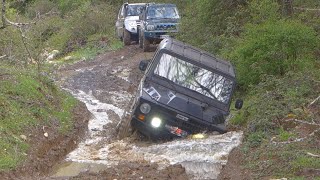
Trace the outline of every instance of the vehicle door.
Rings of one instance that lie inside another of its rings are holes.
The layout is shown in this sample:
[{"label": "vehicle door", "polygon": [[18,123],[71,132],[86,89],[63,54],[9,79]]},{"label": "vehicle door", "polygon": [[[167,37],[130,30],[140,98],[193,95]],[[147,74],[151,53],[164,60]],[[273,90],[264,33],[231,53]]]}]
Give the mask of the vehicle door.
[{"label": "vehicle door", "polygon": [[116,33],[119,38],[121,37],[122,39],[123,31],[124,24],[125,14],[125,9],[127,5],[128,4],[124,4],[120,9],[118,15],[118,17],[116,23]]}]

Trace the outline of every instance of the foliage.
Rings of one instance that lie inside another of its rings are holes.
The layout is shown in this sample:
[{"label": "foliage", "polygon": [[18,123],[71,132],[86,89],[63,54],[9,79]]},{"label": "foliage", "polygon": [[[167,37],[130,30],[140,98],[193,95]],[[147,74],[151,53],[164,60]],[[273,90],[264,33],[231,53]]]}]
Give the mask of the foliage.
[{"label": "foliage", "polygon": [[236,64],[238,72],[239,82],[242,86],[246,87],[258,83],[263,75],[283,75],[287,72],[293,70],[300,70],[309,65],[314,59],[313,54],[318,45],[317,44],[317,39],[315,31],[299,22],[288,20],[281,20],[277,21],[268,21],[262,24],[256,25],[248,25],[242,39],[239,40],[230,56]]},{"label": "foliage", "polygon": [[279,19],[280,19],[281,16],[279,12],[280,8],[280,5],[274,0],[253,0],[249,3],[248,7],[249,13],[250,11],[251,21],[253,23],[261,23],[265,21],[273,21]]},{"label": "foliage", "polygon": [[[315,149],[311,147],[309,143],[299,144],[286,144],[279,146],[270,144],[266,140],[261,146],[261,148],[252,148],[249,153],[245,154],[246,158],[244,162],[247,169],[250,169],[253,177],[253,179],[264,179],[264,177],[275,179],[285,177],[289,179],[304,179],[303,175],[299,175],[299,172],[303,172],[304,169],[319,169],[320,165],[320,162],[318,158],[312,157],[307,155],[306,152],[311,152],[316,154],[320,153],[319,149]],[[306,179],[313,179],[309,173],[310,177]]]},{"label": "foliage", "polygon": [[259,132],[261,131],[267,134],[276,133],[275,129],[279,128],[278,120],[279,120],[285,117],[290,113],[294,113],[297,117],[305,119],[306,118],[302,111],[297,111],[305,106],[315,98],[315,95],[320,93],[320,83],[315,79],[319,78],[319,75],[313,75],[310,68],[308,72],[301,72],[297,73],[291,72],[280,78],[273,76],[267,76],[255,87],[250,92],[246,99],[245,107],[241,111],[247,112],[241,119],[246,119],[249,132]]}]

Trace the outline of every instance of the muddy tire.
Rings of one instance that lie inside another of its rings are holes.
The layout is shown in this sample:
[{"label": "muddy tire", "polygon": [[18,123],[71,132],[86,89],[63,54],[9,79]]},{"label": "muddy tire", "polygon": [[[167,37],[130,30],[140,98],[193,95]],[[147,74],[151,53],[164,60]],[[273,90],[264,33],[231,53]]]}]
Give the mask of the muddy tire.
[{"label": "muddy tire", "polygon": [[143,38],[142,42],[143,40],[143,50],[144,52],[148,52],[149,50],[150,45],[150,41],[149,40],[144,37],[146,36],[143,36],[142,40]]},{"label": "muddy tire", "polygon": [[133,134],[133,129],[131,125],[132,116],[132,112],[135,105],[135,98],[132,98],[129,103],[129,105],[126,109],[118,125],[117,126],[117,137],[120,139],[127,138],[125,137],[131,136],[132,132]]},{"label": "muddy tire", "polygon": [[[118,126],[118,132],[117,136],[120,140],[121,139],[125,138],[131,135],[133,131],[131,125],[131,116],[125,115],[121,120]],[[126,111],[125,113],[127,113]]]},{"label": "muddy tire", "polygon": [[132,44],[131,43],[131,36],[130,32],[125,29],[124,28],[123,37],[123,42],[125,46]]}]

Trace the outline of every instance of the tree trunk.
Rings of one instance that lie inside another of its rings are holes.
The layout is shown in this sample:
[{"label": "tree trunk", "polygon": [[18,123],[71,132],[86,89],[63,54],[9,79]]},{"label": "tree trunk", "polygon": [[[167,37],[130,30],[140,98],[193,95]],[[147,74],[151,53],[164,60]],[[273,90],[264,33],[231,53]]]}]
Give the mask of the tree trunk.
[{"label": "tree trunk", "polygon": [[6,0],[2,0],[2,9],[1,14],[2,12],[1,16],[2,22],[2,27],[0,28],[5,28],[6,26],[6,21],[5,17],[6,9]]},{"label": "tree trunk", "polygon": [[282,11],[283,15],[288,16],[292,16],[293,14],[293,0],[282,0]]}]

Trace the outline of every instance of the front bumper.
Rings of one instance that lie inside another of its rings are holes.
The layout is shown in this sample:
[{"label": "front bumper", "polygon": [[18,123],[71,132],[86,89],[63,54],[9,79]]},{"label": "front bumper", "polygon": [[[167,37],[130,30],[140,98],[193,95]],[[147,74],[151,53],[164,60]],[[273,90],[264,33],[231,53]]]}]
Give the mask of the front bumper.
[{"label": "front bumper", "polygon": [[[134,114],[131,123],[131,125],[143,134],[149,137],[159,139],[159,138],[176,137],[182,137],[186,134],[188,135],[198,133],[205,131],[216,131],[220,133],[224,133],[226,132],[224,124],[210,124],[205,121],[201,120],[197,120],[190,117],[188,121],[177,118],[178,113],[179,114],[184,116],[188,116],[182,112],[177,112],[177,111],[167,107],[163,107],[159,105],[153,105],[150,113],[144,116],[144,120],[138,120],[137,116],[143,114],[137,109]],[[156,128],[151,125],[151,121],[154,117],[161,118],[162,122],[160,127]],[[167,127],[171,127],[176,128],[185,132],[183,136],[173,133],[171,129]]]},{"label": "front bumper", "polygon": [[146,136],[151,138],[154,139],[164,138],[164,139],[168,138],[177,137],[177,136],[173,134],[169,131],[163,126],[156,128],[152,127],[150,123],[148,122],[138,120],[136,117],[133,117],[131,123],[132,126],[140,132]]},{"label": "front bumper", "polygon": [[177,31],[164,31],[166,32],[162,31],[146,31],[145,30],[144,35],[147,39],[155,39],[162,40],[163,38],[162,36],[167,34],[170,33],[170,34],[173,33],[177,33]]}]

